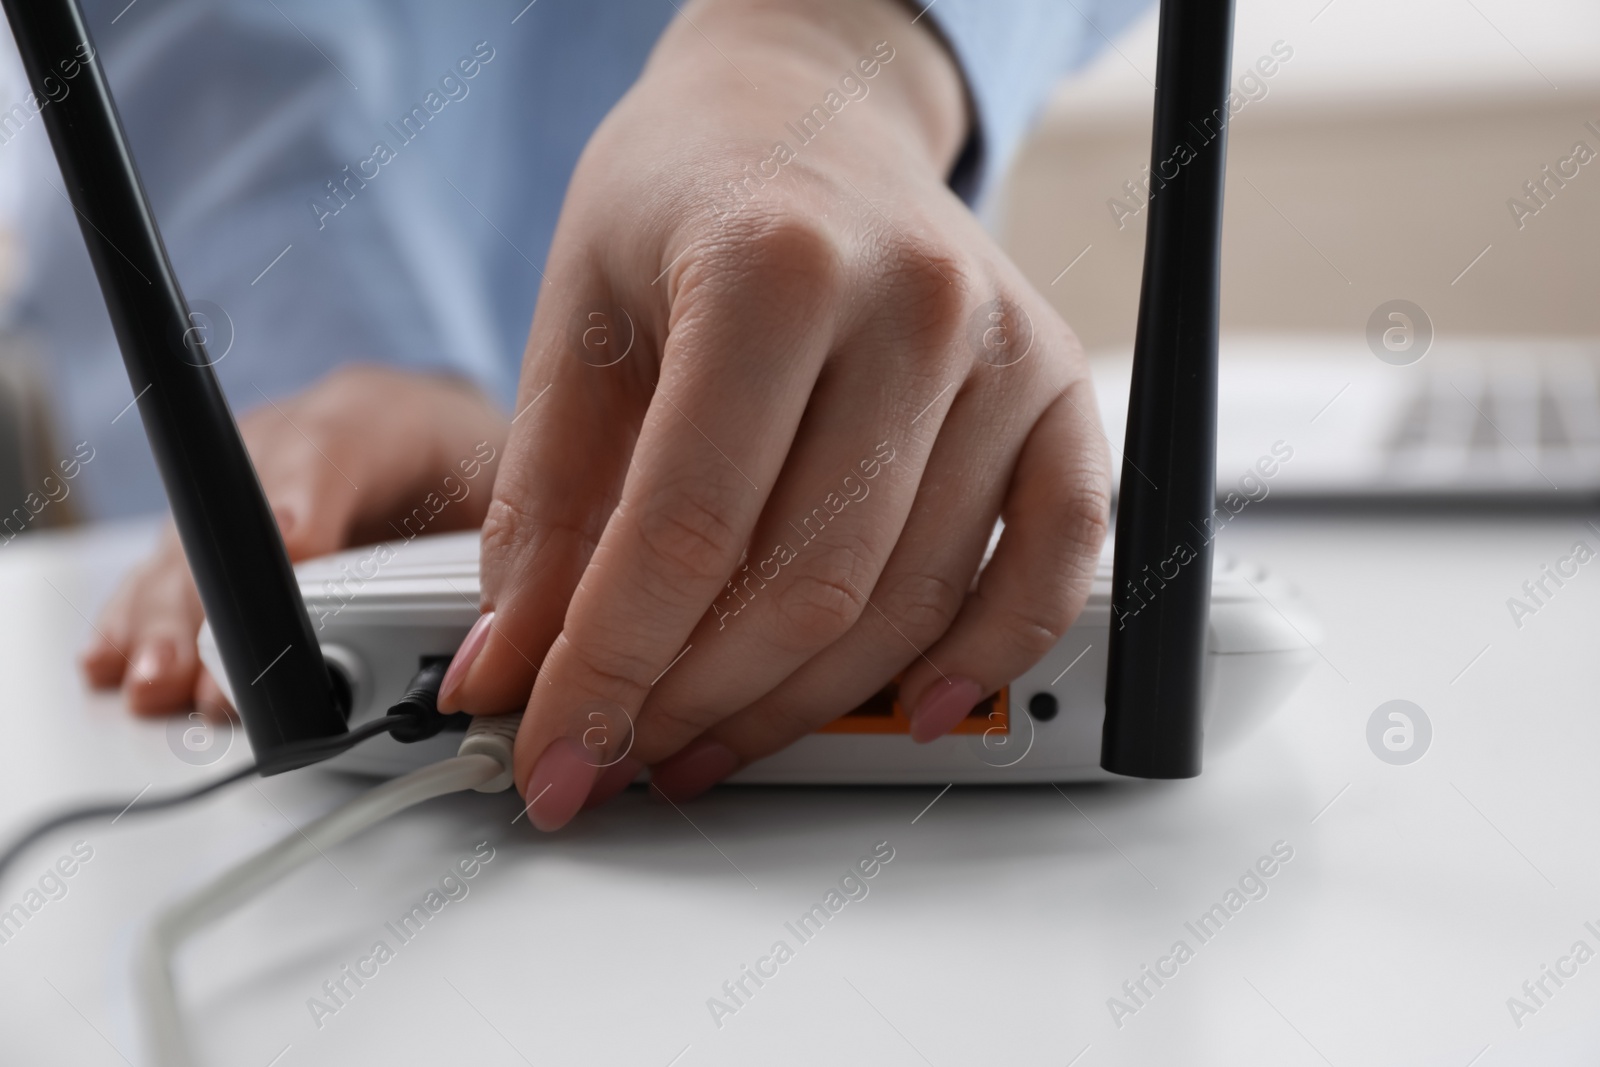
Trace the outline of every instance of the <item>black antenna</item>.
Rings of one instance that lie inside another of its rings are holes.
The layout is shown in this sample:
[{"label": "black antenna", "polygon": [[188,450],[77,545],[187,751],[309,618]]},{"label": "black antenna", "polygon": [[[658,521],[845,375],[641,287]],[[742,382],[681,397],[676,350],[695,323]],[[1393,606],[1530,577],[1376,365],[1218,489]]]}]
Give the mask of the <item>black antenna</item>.
[{"label": "black antenna", "polygon": [[286,771],[313,759],[290,748],[294,743],[340,735],[347,729],[271,511],[174,274],[122,129],[102,67],[76,0],[4,0],[5,9],[100,285],[193,576],[224,662],[232,693],[263,775]]},{"label": "black antenna", "polygon": [[1149,778],[1185,778],[1200,774],[1202,747],[1202,686],[1212,569],[1210,522],[1215,501],[1216,398],[1221,232],[1233,12],[1233,0],[1161,0],[1151,163],[1148,228],[1116,526],[1111,625],[1101,765],[1112,773]]}]

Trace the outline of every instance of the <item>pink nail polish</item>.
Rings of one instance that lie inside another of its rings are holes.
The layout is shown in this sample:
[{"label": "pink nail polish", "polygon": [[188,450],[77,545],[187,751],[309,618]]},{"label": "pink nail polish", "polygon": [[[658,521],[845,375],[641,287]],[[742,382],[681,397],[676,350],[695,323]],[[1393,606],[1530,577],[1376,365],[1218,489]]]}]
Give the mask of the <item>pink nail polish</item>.
[{"label": "pink nail polish", "polygon": [[579,743],[569,738],[556,738],[536,761],[533,771],[523,789],[530,822],[541,831],[553,831],[565,825],[580,810],[591,791],[599,772]]},{"label": "pink nail polish", "polygon": [[700,738],[672,757],[652,769],[651,784],[654,790],[675,803],[686,801],[710,789],[734,772],[740,765],[739,757],[727,746],[711,738]]},{"label": "pink nail polish", "polygon": [[977,683],[969,679],[959,677],[952,679],[942,679],[933,683],[920,699],[915,709],[910,712],[912,739],[919,743],[926,743],[945,735],[969,715],[972,709],[985,695],[984,689]]},{"label": "pink nail polish", "polygon": [[495,613],[491,611],[480,616],[470,629],[454,656],[441,684],[437,702],[441,711],[450,712],[458,710],[453,701],[456,691],[465,679],[471,666],[481,651],[492,628]]},{"label": "pink nail polish", "polygon": [[585,809],[596,807],[605,804],[622,792],[636,779],[643,767],[639,761],[630,757],[625,757],[602,769],[590,791],[589,795],[584,804]]}]

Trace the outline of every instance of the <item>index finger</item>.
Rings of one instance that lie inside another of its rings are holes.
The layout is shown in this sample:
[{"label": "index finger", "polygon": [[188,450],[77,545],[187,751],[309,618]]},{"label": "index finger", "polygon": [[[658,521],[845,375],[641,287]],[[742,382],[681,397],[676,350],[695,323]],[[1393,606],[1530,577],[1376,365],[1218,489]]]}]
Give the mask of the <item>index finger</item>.
[{"label": "index finger", "polygon": [[651,687],[685,650],[684,643],[735,570],[785,458],[831,342],[835,260],[830,241],[810,228],[779,226],[689,266],[678,282],[656,390],[646,414],[620,498],[580,583],[530,697],[516,747],[517,775],[533,824],[546,831],[564,825],[581,806],[601,765],[620,757],[619,749]]}]

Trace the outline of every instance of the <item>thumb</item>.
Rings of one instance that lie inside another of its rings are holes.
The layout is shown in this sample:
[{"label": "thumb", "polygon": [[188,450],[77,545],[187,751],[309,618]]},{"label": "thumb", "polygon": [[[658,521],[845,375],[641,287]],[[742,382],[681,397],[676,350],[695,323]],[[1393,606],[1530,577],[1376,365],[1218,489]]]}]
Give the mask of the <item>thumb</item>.
[{"label": "thumb", "polygon": [[262,471],[263,487],[292,562],[331,553],[347,546],[359,499],[358,491],[338,473],[303,468],[291,474],[278,474],[269,470]]},{"label": "thumb", "polygon": [[367,473],[359,468],[360,457],[347,455],[338,441],[329,439],[312,423],[311,433],[324,439],[320,446],[302,430],[283,407],[295,408],[291,402],[281,406],[274,403],[252,411],[241,422],[241,431],[292,562],[323,555],[345,547],[360,498],[358,483]]}]

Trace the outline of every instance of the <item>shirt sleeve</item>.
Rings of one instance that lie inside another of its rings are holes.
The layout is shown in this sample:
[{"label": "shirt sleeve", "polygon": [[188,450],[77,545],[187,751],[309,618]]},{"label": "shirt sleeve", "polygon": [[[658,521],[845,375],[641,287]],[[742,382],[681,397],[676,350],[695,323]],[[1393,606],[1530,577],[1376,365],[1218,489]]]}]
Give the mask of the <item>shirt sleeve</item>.
[{"label": "shirt sleeve", "polygon": [[922,10],[943,36],[963,73],[974,114],[974,126],[949,178],[950,187],[970,205],[977,206],[991,193],[1055,86],[1065,75],[1087,63],[1148,6],[1149,0],[935,0]]}]

